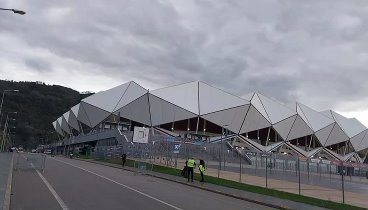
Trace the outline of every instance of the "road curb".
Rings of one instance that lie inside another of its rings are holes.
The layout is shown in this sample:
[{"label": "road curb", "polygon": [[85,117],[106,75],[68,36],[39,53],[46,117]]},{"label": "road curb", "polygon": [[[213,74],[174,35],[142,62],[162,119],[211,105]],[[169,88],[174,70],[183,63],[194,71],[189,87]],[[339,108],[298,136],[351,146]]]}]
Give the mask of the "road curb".
[{"label": "road curb", "polygon": [[10,208],[11,193],[12,185],[13,170],[13,166],[14,152],[12,155],[10,167],[8,178],[7,186],[5,194],[5,198],[3,208],[3,210],[9,210]]},{"label": "road curb", "polygon": [[[291,210],[291,208],[286,207],[272,204],[268,203],[262,202],[258,200],[251,199],[237,195],[226,193],[221,191],[215,190],[200,186],[198,186],[184,182],[179,181],[152,174],[146,173],[142,173],[145,175],[157,178],[164,180],[173,182],[191,187],[199,189],[218,194],[230,197],[249,202],[273,208]],[[75,158],[75,159],[83,161],[92,163],[106,166],[114,168],[121,169],[132,172],[140,172],[140,171],[128,168],[124,168],[112,165],[112,163],[108,164],[109,163],[100,162],[93,160]]]}]

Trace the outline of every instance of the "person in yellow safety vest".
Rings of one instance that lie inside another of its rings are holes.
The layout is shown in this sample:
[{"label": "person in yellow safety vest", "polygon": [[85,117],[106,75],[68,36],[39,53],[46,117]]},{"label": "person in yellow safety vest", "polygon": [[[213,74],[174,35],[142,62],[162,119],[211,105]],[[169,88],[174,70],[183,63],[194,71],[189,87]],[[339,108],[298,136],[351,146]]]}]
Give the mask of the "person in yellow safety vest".
[{"label": "person in yellow safety vest", "polygon": [[201,177],[201,181],[199,182],[204,182],[204,178],[205,164],[204,160],[200,160],[199,167],[199,169]]},{"label": "person in yellow safety vest", "polygon": [[191,182],[193,182],[194,170],[194,169],[196,166],[195,160],[193,158],[189,158],[186,162],[186,165],[188,169],[187,168],[188,172],[188,183],[190,180],[191,177]]}]

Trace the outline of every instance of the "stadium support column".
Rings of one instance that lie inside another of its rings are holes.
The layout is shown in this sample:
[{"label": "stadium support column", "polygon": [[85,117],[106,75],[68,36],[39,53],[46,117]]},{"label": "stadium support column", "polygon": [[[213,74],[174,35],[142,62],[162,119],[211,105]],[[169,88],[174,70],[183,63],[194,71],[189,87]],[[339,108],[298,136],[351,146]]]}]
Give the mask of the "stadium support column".
[{"label": "stadium support column", "polygon": [[187,127],[187,131],[186,138],[189,139],[190,123],[190,119],[188,119]]},{"label": "stadium support column", "polygon": [[269,127],[266,141],[266,146],[267,146],[269,141],[270,131],[271,127]]},{"label": "stadium support column", "polygon": [[305,136],[305,145],[304,143],[305,147],[305,151],[307,151],[307,136]]},{"label": "stadium support column", "polygon": [[278,142],[278,136],[275,130],[274,129],[275,133],[274,131],[275,138],[275,142]]},{"label": "stadium support column", "polygon": [[84,133],[82,124],[78,121],[78,124],[82,133],[83,135]]},{"label": "stadium support column", "polygon": [[206,121],[207,120],[203,119],[203,135],[205,135],[206,131]]},{"label": "stadium support column", "polygon": [[343,155],[346,155],[347,150],[348,146],[348,141],[346,141],[345,144],[345,146]]}]

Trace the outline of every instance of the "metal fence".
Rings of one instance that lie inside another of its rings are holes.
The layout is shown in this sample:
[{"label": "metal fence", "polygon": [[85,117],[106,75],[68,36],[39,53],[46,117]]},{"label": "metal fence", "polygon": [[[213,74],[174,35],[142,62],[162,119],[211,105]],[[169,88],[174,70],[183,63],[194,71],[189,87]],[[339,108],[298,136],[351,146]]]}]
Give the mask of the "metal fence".
[{"label": "metal fence", "polygon": [[[178,138],[162,137],[152,139],[146,144],[142,144],[125,141],[119,142],[119,144],[114,146],[98,146],[92,153],[93,157],[101,159],[118,158],[125,153],[128,159],[132,159],[144,166],[136,165],[147,170],[152,170],[152,164],[157,164],[180,169],[185,165],[185,161],[189,158],[193,158],[197,160],[203,159],[206,164],[206,174],[221,178],[285,191],[300,194],[316,197],[317,194],[316,190],[320,189],[325,191],[321,198],[343,202],[345,202],[345,196],[343,191],[348,191],[352,193],[359,193],[366,196],[368,195],[368,189],[367,168],[354,168],[348,167],[339,162],[332,162],[325,160],[300,158],[294,156],[270,153],[261,153],[239,150],[226,143],[208,143],[188,141]],[[355,184],[360,184],[358,189]]]},{"label": "metal fence", "polygon": [[45,154],[37,153],[17,153],[14,160],[14,169],[17,170],[23,170],[21,171],[28,170],[36,170],[43,171],[45,167],[46,156]]}]

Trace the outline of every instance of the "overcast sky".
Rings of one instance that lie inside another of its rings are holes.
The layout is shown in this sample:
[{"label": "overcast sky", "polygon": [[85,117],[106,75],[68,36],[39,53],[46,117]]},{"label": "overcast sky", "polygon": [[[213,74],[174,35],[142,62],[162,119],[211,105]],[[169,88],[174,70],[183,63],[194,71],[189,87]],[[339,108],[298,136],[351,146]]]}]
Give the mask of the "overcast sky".
[{"label": "overcast sky", "polygon": [[150,89],[196,80],[201,80],[238,95],[244,95],[252,91],[257,91],[286,103],[299,101],[319,111],[331,108],[349,117],[356,117],[368,126],[368,0],[316,0],[306,1],[284,0],[238,0],[234,1],[216,0],[88,0],[1,0],[0,6],[25,10],[27,14],[23,16],[0,10],[0,79],[38,81],[67,86],[80,91],[100,91],[133,80]]}]

